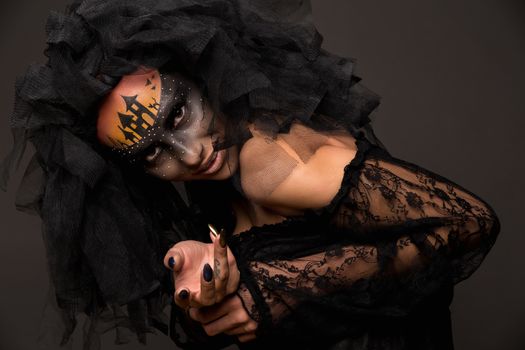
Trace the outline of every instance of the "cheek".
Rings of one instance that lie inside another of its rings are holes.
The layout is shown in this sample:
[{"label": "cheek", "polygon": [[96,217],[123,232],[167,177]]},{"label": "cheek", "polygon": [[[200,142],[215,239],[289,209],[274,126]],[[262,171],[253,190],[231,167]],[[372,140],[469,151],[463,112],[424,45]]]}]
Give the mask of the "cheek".
[{"label": "cheek", "polygon": [[157,165],[151,166],[146,169],[146,172],[151,175],[157,177],[161,179],[172,181],[178,181],[184,179],[187,175],[180,165],[174,158],[170,159],[163,160]]},{"label": "cheek", "polygon": [[[200,130],[206,134],[208,134],[208,131],[214,131],[218,126],[218,121],[216,117],[215,119],[215,114],[211,107],[206,99],[202,98],[196,98],[198,102],[194,104],[193,113],[192,117],[194,117],[196,122],[199,126]],[[211,127],[214,130],[210,130]]]}]

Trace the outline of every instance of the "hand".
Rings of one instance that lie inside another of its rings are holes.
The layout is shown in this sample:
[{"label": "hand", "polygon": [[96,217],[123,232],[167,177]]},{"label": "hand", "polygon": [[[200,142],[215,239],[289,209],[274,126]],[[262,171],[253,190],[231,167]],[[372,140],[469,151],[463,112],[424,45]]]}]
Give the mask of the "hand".
[{"label": "hand", "polygon": [[173,270],[175,283],[175,301],[178,306],[185,309],[190,306],[196,307],[212,305],[221,301],[227,295],[237,291],[240,278],[240,274],[236,264],[235,258],[225,243],[224,232],[222,230],[220,236],[216,237],[210,232],[213,244],[208,244],[190,240],[179,242],[169,250],[164,259],[165,266]]},{"label": "hand", "polygon": [[194,320],[201,323],[207,335],[212,336],[222,333],[229,335],[236,336],[240,342],[247,342],[256,338],[255,332],[258,326],[257,322],[251,318],[243,306],[240,298],[236,293],[228,296],[221,302],[212,306],[204,307],[198,309],[193,307],[189,309],[188,314]]}]

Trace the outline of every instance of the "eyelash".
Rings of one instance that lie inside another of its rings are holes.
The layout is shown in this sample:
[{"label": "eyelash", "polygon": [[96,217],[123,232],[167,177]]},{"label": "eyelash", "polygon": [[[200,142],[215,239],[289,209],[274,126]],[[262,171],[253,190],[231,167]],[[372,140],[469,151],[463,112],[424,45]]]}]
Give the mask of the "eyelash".
[{"label": "eyelash", "polygon": [[[181,103],[174,107],[169,115],[166,119],[166,126],[171,129],[175,128],[181,124],[180,120],[184,118],[186,114],[186,107],[185,103]],[[144,159],[147,163],[153,163],[158,157],[162,151],[162,148],[158,145],[153,145],[145,152]],[[151,154],[151,159],[147,159]],[[174,112],[180,111],[178,114]],[[178,118],[179,122],[175,122]]]},{"label": "eyelash", "polygon": [[[162,151],[162,148],[158,145],[151,145],[144,153],[144,154],[143,158],[146,163],[150,164],[154,163]],[[150,157],[150,159],[147,158]]]},{"label": "eyelash", "polygon": [[[180,120],[181,120],[185,117],[186,113],[186,107],[185,103],[181,103],[173,108],[171,112],[166,121],[166,126],[172,129],[176,128],[180,124]],[[174,113],[178,111],[180,110],[180,112],[178,113]],[[176,120],[179,119],[178,123]]]}]

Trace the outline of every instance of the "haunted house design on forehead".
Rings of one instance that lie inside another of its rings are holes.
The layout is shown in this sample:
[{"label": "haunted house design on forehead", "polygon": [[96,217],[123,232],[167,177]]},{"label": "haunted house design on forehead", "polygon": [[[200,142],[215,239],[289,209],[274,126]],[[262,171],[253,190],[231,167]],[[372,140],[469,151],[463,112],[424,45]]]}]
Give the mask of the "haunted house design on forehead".
[{"label": "haunted house design on forehead", "polygon": [[[118,127],[122,133],[125,140],[135,144],[137,143],[146,136],[149,129],[153,126],[156,115],[151,111],[153,110],[157,111],[160,105],[154,97],[153,102],[148,105],[148,108],[137,100],[138,95],[134,96],[122,96],[126,104],[126,113],[132,113],[130,114],[126,114],[118,112],[120,123]],[[113,139],[110,140],[114,143],[118,143],[122,146],[129,146],[129,144],[124,145],[122,141]]]},{"label": "haunted house design on forehead", "polygon": [[160,78],[158,72],[151,72],[147,74],[133,75],[124,77],[119,85],[116,89],[115,94],[111,96],[112,100],[108,104],[108,110],[102,113],[99,127],[105,135],[106,143],[116,149],[126,149],[143,142],[146,137],[150,136],[159,112],[160,104]]}]

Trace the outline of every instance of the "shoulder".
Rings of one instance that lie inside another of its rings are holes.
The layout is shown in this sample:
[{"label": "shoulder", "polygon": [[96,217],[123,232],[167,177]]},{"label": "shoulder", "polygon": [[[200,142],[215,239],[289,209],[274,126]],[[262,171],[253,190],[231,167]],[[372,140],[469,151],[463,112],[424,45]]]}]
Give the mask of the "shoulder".
[{"label": "shoulder", "polygon": [[321,208],[329,204],[340,188],[345,166],[355,157],[356,152],[355,148],[332,144],[328,142],[318,147],[305,163],[285,139],[278,135],[276,139],[271,139],[259,134],[254,134],[254,137],[250,139],[244,144],[239,156],[242,188],[249,200],[285,215],[291,211],[298,210]]}]

